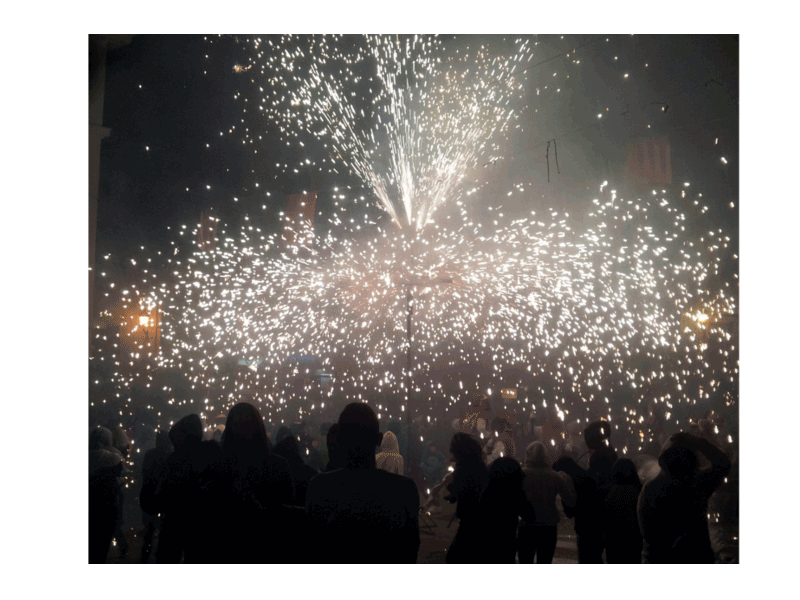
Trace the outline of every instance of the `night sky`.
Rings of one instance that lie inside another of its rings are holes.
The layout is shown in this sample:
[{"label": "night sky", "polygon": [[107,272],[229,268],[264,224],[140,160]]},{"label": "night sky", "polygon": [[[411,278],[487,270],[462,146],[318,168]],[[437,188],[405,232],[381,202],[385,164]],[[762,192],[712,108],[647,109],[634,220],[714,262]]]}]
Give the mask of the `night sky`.
[{"label": "night sky", "polygon": [[[360,185],[356,179],[305,170],[295,174],[290,166],[309,155],[318,160],[325,156],[319,142],[309,141],[304,148],[285,145],[276,129],[252,106],[258,102],[257,87],[269,86],[254,70],[236,74],[233,65],[247,65],[255,54],[243,36],[136,35],[130,45],[108,52],[104,123],[112,132],[102,145],[97,255],[112,254],[115,265],[136,246],[164,247],[173,236],[167,228],[198,223],[200,212],[211,207],[235,223],[243,213],[270,206],[262,218],[273,221],[287,193],[319,189],[318,215],[325,212],[327,194],[334,185]],[[514,133],[503,159],[490,176],[499,193],[518,180],[532,184],[542,193],[539,207],[554,206],[579,211],[587,208],[604,178],[619,185],[630,142],[665,133],[671,139],[674,182],[690,181],[693,199],[699,192],[711,206],[714,222],[738,232],[738,38],[734,36],[642,36],[548,35],[535,38],[540,42],[527,81],[528,106],[522,117],[523,131]],[[477,42],[500,43],[496,36],[459,37],[448,41],[453,48]],[[242,144],[244,128],[263,137],[255,143]],[[550,178],[547,182],[546,145],[549,138],[556,140],[549,152]],[[603,113],[607,120],[598,124],[596,114]],[[289,163],[289,169],[275,167],[277,162]],[[553,151],[558,152],[558,174]]]},{"label": "night sky", "polygon": [[[208,45],[201,36],[159,36],[137,35],[129,46],[109,53],[104,122],[113,131],[102,147],[100,207],[98,217],[98,253],[105,249],[123,251],[126,247],[140,243],[160,243],[167,236],[166,226],[199,216],[199,211],[209,203],[228,201],[242,186],[247,154],[229,138],[219,141],[219,130],[232,122],[239,110],[232,98],[236,81],[228,74],[235,57],[211,61],[204,58]],[[221,71],[214,77],[203,73]],[[210,142],[214,144],[213,150],[205,146]]]}]

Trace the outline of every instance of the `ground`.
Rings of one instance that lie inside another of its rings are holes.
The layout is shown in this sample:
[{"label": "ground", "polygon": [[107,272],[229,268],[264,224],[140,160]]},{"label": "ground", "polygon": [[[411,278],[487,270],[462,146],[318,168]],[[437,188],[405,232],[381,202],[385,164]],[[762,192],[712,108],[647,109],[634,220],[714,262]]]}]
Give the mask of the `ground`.
[{"label": "ground", "polygon": [[[452,518],[455,511],[455,505],[446,505],[442,512],[431,515],[423,514],[420,519],[421,546],[418,555],[418,563],[436,564],[445,562],[445,552],[455,534],[458,525],[457,520]],[[123,525],[130,547],[126,557],[121,557],[119,546],[114,541],[107,560],[110,563],[139,563],[141,555],[143,529],[140,510],[138,504],[138,488],[135,487],[128,491],[124,508]],[[732,524],[715,523],[713,517],[710,526],[712,541],[719,562],[738,562],[738,525]],[[558,540],[553,563],[577,563],[577,547],[573,521],[565,518],[563,515],[558,527]],[[149,561],[155,563],[155,551],[158,541],[157,536]]]}]

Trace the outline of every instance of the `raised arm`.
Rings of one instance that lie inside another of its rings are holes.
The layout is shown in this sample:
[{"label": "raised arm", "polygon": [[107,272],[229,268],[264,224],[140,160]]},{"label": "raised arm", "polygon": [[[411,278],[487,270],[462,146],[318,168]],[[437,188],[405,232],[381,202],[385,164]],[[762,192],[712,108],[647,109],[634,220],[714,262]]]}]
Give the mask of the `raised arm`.
[{"label": "raised arm", "polygon": [[686,446],[696,452],[701,453],[710,461],[711,467],[701,472],[699,477],[703,486],[709,488],[709,493],[718,487],[729,473],[731,468],[731,461],[723,451],[713,444],[704,438],[687,433],[683,432],[671,436],[674,443]]}]

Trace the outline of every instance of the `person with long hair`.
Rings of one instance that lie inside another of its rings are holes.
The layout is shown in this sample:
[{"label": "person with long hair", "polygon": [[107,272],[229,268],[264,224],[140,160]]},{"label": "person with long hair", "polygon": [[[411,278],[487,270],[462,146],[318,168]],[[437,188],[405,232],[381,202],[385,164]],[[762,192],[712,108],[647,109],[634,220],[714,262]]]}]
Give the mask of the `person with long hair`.
[{"label": "person with long hair", "polygon": [[[222,445],[222,461],[220,477],[216,491],[219,514],[225,515],[225,522],[219,525],[219,562],[247,563],[260,562],[294,562],[296,557],[287,555],[288,548],[266,543],[267,539],[291,539],[301,533],[291,531],[294,513],[284,506],[293,504],[293,492],[291,472],[287,461],[273,453],[262,417],[256,407],[248,403],[240,403],[231,408],[226,421]],[[254,545],[253,540],[265,540]]]},{"label": "person with long hair", "polygon": [[444,500],[457,504],[456,515],[459,520],[458,530],[446,554],[446,563],[477,563],[480,559],[481,536],[479,507],[481,496],[488,483],[488,470],[483,460],[483,453],[481,445],[472,435],[460,432],[453,435],[450,448],[455,464],[453,480],[447,487],[448,493]]}]

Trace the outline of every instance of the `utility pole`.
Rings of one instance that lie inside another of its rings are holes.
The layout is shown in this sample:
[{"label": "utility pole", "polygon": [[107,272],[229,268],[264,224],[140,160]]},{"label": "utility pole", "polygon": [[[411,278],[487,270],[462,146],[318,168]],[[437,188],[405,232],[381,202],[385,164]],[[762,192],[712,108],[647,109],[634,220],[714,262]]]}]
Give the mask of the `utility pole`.
[{"label": "utility pole", "polygon": [[405,381],[406,385],[406,414],[407,426],[406,455],[408,463],[409,475],[411,472],[411,455],[410,451],[411,445],[411,431],[412,419],[411,415],[412,381],[411,369],[412,361],[412,326],[413,304],[412,284],[407,284],[406,296],[407,304],[407,350],[406,373]]},{"label": "utility pole", "polygon": [[408,431],[406,441],[406,463],[409,475],[412,475],[411,442],[412,433],[411,428],[413,420],[412,416],[413,394],[412,358],[413,354],[412,339],[412,326],[413,306],[414,302],[413,295],[413,287],[423,286],[444,285],[453,283],[452,277],[440,277],[434,280],[424,281],[404,281],[399,284],[406,287],[407,319],[407,350],[405,379],[406,389],[406,419]]}]

